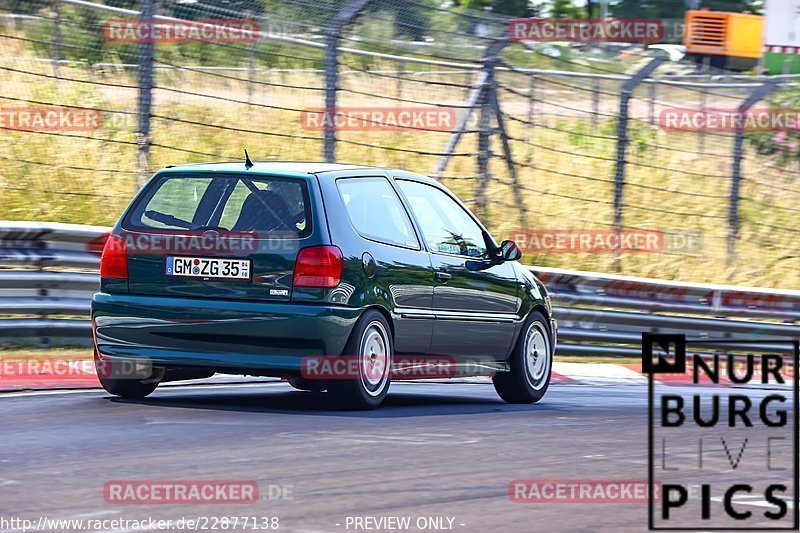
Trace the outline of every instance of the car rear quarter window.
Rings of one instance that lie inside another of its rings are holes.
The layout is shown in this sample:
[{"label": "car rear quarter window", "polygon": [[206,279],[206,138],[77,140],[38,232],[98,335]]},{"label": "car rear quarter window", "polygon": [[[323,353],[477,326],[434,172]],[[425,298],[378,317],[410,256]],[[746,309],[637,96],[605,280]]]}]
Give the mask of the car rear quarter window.
[{"label": "car rear quarter window", "polygon": [[359,234],[368,239],[387,244],[416,249],[420,248],[410,220],[399,198],[387,179],[382,177],[368,178],[344,178],[337,180],[337,185],[351,223]]},{"label": "car rear quarter window", "polygon": [[265,176],[209,175],[176,175],[159,176],[136,201],[123,223],[123,227],[132,230],[168,230],[178,232],[211,229],[244,232],[256,232],[274,236],[302,238],[310,235],[311,229],[309,193],[306,182],[301,179]]}]

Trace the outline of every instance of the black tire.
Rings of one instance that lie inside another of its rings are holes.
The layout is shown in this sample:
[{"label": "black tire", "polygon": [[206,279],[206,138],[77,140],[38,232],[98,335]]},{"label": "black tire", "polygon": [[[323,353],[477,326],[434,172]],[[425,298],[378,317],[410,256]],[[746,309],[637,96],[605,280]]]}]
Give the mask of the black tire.
[{"label": "black tire", "polygon": [[[512,371],[498,374],[493,377],[493,383],[496,391],[505,402],[516,404],[529,404],[537,402],[544,396],[549,386],[551,376],[553,356],[553,338],[549,323],[545,316],[539,311],[532,311],[525,321],[513,352],[508,361]],[[545,359],[540,359],[541,355],[545,355]],[[546,354],[539,353],[546,350]]]},{"label": "black tire", "polygon": [[98,378],[102,387],[109,393],[127,399],[141,399],[152,393],[157,387],[159,383],[158,374],[163,375],[163,369],[153,368],[153,376],[146,380],[138,379],[135,374],[131,374],[130,377],[124,377],[129,365],[125,365],[113,362],[107,359],[100,360],[95,350],[94,356],[94,360]]},{"label": "black tire", "polygon": [[301,391],[322,392],[326,390],[326,384],[320,380],[314,380],[296,376],[288,379],[288,383],[294,388]]},{"label": "black tire", "polygon": [[[359,318],[345,346],[342,357],[358,357],[359,379],[332,379],[327,382],[327,390],[333,396],[338,407],[353,410],[368,410],[379,406],[387,395],[391,379],[391,366],[393,359],[393,345],[389,323],[379,311],[368,310]],[[362,370],[379,362],[379,366],[374,367],[380,370],[380,374],[369,379]],[[382,350],[383,354],[376,357]]]}]

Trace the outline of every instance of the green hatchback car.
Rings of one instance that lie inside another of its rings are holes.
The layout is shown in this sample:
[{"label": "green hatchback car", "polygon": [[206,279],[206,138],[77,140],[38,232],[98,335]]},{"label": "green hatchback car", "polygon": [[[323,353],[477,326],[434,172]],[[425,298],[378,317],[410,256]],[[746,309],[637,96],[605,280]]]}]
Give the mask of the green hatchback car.
[{"label": "green hatchback car", "polygon": [[449,190],[433,179],[407,171],[351,165],[312,163],[250,163],[203,164],[168,167],[156,173],[136,196],[107,239],[101,259],[101,287],[91,303],[96,362],[101,384],[109,393],[128,398],[144,398],[162,382],[209,377],[216,373],[282,377],[297,389],[329,392],[343,408],[375,408],[385,399],[391,380],[490,375],[496,390],[509,403],[531,403],[542,399],[549,385],[557,330],[547,289],[529,270],[517,263],[522,253],[511,240],[498,245],[480,222]]}]

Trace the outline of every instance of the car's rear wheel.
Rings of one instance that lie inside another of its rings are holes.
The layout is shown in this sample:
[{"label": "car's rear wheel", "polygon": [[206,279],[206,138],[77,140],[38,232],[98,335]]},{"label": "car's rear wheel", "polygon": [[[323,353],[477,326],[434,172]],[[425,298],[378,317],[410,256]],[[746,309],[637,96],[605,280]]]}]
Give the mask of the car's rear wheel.
[{"label": "car's rear wheel", "polygon": [[537,402],[544,396],[548,388],[551,376],[553,353],[552,335],[546,317],[540,311],[532,311],[526,320],[509,362],[511,368],[510,372],[497,374],[493,378],[494,387],[501,398],[509,403],[528,404]]},{"label": "car's rear wheel", "polygon": [[309,379],[301,377],[292,377],[288,379],[288,383],[294,388],[301,391],[322,392],[326,390],[326,385],[322,381]]},{"label": "car's rear wheel", "polygon": [[351,368],[359,375],[353,379],[332,379],[327,384],[327,389],[334,397],[339,406],[350,409],[372,409],[381,404],[388,392],[391,379],[391,366],[393,358],[393,346],[388,323],[380,311],[368,310],[358,320],[341,355],[349,360],[355,359],[352,364],[346,364],[342,367]]},{"label": "car's rear wheel", "polygon": [[141,369],[137,369],[135,365],[127,362],[115,362],[108,359],[100,359],[95,350],[94,357],[95,366],[101,386],[109,393],[127,399],[141,399],[152,393],[157,387],[163,374],[163,369],[152,368],[145,376],[141,374]]}]

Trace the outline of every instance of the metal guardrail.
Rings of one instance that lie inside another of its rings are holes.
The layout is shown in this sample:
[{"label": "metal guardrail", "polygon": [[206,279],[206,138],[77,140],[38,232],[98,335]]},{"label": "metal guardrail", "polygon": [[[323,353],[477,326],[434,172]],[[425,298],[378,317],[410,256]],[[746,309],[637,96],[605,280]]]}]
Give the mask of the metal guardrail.
[{"label": "metal guardrail", "polygon": [[[731,347],[731,339],[751,341],[736,348],[758,351],[774,351],[777,346],[761,344],[766,340],[800,338],[800,291],[751,288],[746,287],[679,282],[536,267],[531,270],[548,286],[554,305],[554,313],[559,321],[559,353],[565,355],[607,356],[612,355],[640,356],[641,332],[684,333],[691,338],[706,340],[708,349],[723,350]],[[99,285],[97,270],[101,246],[110,228],[52,223],[0,222],[0,341],[48,344],[84,344],[90,342],[89,304],[91,295]]]}]

